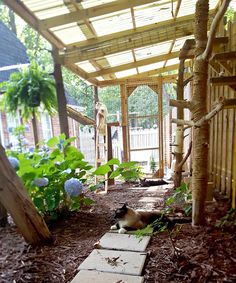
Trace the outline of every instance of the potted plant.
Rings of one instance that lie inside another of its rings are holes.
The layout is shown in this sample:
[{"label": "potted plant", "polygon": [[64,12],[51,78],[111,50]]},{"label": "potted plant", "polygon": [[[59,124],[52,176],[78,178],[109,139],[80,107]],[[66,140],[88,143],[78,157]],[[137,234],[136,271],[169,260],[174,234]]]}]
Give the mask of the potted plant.
[{"label": "potted plant", "polygon": [[55,113],[57,108],[57,103],[55,83],[54,79],[46,72],[33,60],[29,67],[25,68],[18,72],[11,74],[9,80],[1,84],[1,90],[4,92],[2,101],[1,102],[1,108],[8,113],[16,114],[17,110],[20,110],[21,116],[23,121],[27,121],[32,118],[32,123],[33,127],[35,142],[36,146],[38,143],[38,139],[36,117],[39,112],[39,107],[47,111],[51,115]]}]

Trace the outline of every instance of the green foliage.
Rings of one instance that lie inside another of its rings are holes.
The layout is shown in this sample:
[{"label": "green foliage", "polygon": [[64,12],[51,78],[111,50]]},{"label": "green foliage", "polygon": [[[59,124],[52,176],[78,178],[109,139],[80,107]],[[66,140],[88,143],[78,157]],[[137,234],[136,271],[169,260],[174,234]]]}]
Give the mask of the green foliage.
[{"label": "green foliage", "polygon": [[[58,137],[51,138],[41,149],[37,149],[32,153],[15,153],[15,155],[19,160],[19,169],[17,173],[22,180],[39,212],[45,216],[49,216],[53,219],[62,213],[74,210],[78,210],[81,206],[82,202],[87,205],[92,204],[92,200],[86,198],[83,194],[72,197],[68,196],[64,188],[64,183],[71,178],[77,178],[81,183],[86,184],[88,171],[92,168],[84,159],[83,154],[70,144],[74,138],[66,139],[64,133]],[[44,180],[44,185],[38,186],[36,180]],[[45,179],[49,181],[45,183]]]},{"label": "green foliage", "polygon": [[223,229],[227,227],[234,226],[235,226],[236,229],[236,209],[234,208],[232,208],[228,211],[227,211],[226,215],[221,218],[215,225],[217,227]]},{"label": "green foliage", "polygon": [[108,165],[110,165],[114,164],[117,166],[115,170],[111,173],[110,177],[109,177],[110,179],[115,178],[119,176],[126,182],[135,182],[142,178],[143,174],[141,168],[136,161],[132,161],[128,162],[118,163],[120,161],[117,159],[113,159],[109,161]]},{"label": "green foliage", "polygon": [[11,75],[9,81],[5,82],[1,84],[1,89],[5,92],[2,99],[1,106],[5,111],[13,114],[15,116],[17,109],[21,109],[21,114],[23,119],[27,120],[31,118],[37,107],[42,106],[51,115],[55,113],[57,106],[57,102],[55,88],[55,83],[53,79],[44,71],[38,66],[36,62],[32,62],[30,67],[24,69],[19,72],[13,73]]},{"label": "green foliage", "polygon": [[24,140],[25,140],[24,133],[25,135],[25,126],[22,125],[15,127],[12,133],[16,138],[18,143],[17,147],[18,145],[17,151],[21,152],[22,154],[23,150],[24,152],[26,148]]},{"label": "green foliage", "polygon": [[173,195],[166,200],[165,204],[167,207],[166,211],[171,210],[170,206],[175,203],[175,204],[183,206],[184,211],[187,216],[188,216],[191,214],[192,210],[192,205],[189,203],[192,199],[192,194],[188,187],[186,183],[182,183],[180,187],[179,187],[174,191]]},{"label": "green foliage", "polygon": [[157,166],[157,165],[153,156],[151,156],[150,163],[150,169],[152,173],[155,173]]},{"label": "green foliage", "polygon": [[229,7],[226,12],[225,14],[226,22],[226,26],[229,22],[233,22],[234,16],[234,12],[235,12],[233,8],[234,7]]}]

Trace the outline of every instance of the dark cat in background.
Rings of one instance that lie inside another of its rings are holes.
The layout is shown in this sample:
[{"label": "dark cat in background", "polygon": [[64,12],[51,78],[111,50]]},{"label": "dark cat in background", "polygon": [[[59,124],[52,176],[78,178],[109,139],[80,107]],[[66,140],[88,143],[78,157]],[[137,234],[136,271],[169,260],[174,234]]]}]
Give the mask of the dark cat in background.
[{"label": "dark cat in background", "polygon": [[137,186],[142,187],[146,187],[155,186],[168,184],[167,182],[161,179],[162,180],[148,180],[145,178],[143,179],[139,179],[139,182]]},{"label": "dark cat in background", "polygon": [[155,222],[157,221],[162,223],[168,227],[166,228],[173,228],[176,223],[187,223],[191,222],[191,219],[187,218],[175,218],[173,219],[166,216],[161,212],[159,211],[148,212],[135,210],[127,206],[127,204],[124,204],[123,206],[115,211],[115,219],[117,220],[116,224],[111,226],[111,230],[120,230],[117,232],[122,233],[126,233],[127,231],[141,229],[145,228],[147,225],[152,224],[155,231]]}]

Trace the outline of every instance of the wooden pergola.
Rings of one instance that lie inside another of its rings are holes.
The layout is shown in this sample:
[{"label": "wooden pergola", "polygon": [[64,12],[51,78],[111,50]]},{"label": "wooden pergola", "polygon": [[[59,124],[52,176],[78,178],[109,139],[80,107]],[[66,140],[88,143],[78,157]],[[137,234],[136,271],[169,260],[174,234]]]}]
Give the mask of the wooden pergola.
[{"label": "wooden pergola", "polygon": [[[23,0],[19,1],[3,0],[7,5],[52,44],[55,67],[54,75],[56,80],[61,130],[68,135],[67,112],[64,94],[61,69],[62,65],[69,69],[95,86],[95,98],[97,94],[97,88],[112,85],[120,85],[124,152],[125,160],[129,160],[127,132],[128,116],[127,98],[135,87],[143,84],[154,87],[158,95],[162,95],[163,82],[176,82],[177,75],[169,75],[170,70],[174,74],[178,74],[177,101],[171,101],[172,105],[177,108],[177,117],[176,122],[180,134],[179,141],[183,140],[184,128],[193,127],[193,154],[194,158],[193,171],[193,225],[199,225],[204,224],[204,210],[206,195],[206,186],[210,176],[217,188],[224,187],[235,208],[236,182],[235,170],[236,158],[236,147],[234,141],[236,132],[235,113],[235,63],[236,59],[235,28],[229,31],[226,37],[223,23],[219,24],[231,0],[130,0],[50,0],[46,1],[36,0]],[[183,96],[183,86],[193,79],[193,94],[190,101],[184,101]],[[185,121],[183,115],[183,108],[190,109],[192,116],[192,121]],[[182,145],[178,144],[179,149],[175,153],[184,161]],[[185,77],[186,70],[193,66],[192,75]],[[229,121],[222,116],[216,117],[219,112],[228,114]],[[228,137],[226,150],[221,144],[225,144],[223,134]],[[208,167],[208,146],[210,146],[210,164]],[[226,73],[227,77],[218,76],[221,72]],[[219,87],[228,86],[226,92]],[[179,173],[183,162],[179,160]],[[214,121],[209,129],[209,120]],[[226,165],[223,169],[221,160]],[[160,148],[161,155],[164,150]],[[159,160],[164,160],[162,155]],[[209,131],[211,135],[209,140]]]}]

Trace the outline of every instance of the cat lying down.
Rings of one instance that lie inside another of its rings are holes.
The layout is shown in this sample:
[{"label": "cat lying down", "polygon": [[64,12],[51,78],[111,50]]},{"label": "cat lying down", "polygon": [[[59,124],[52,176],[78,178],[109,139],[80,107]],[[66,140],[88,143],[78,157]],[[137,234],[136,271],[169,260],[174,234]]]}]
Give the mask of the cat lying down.
[{"label": "cat lying down", "polygon": [[141,229],[145,228],[147,225],[152,224],[154,230],[159,228],[155,226],[155,222],[154,221],[158,220],[159,225],[161,223],[166,224],[167,228],[173,228],[176,223],[187,223],[191,222],[191,218],[170,218],[164,215],[160,212],[151,212],[137,211],[129,207],[125,204],[123,206],[115,211],[115,219],[117,220],[116,224],[111,226],[110,230],[118,230],[119,233],[126,233],[127,231]]}]

